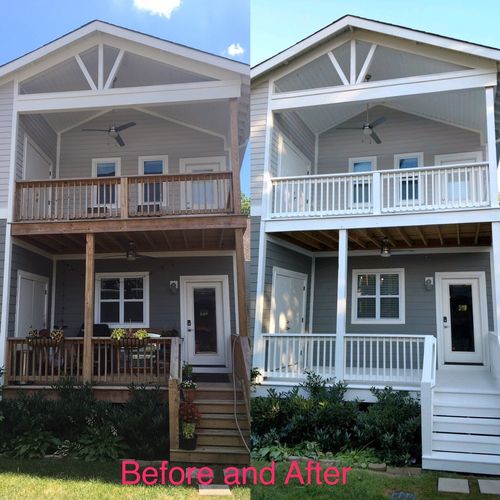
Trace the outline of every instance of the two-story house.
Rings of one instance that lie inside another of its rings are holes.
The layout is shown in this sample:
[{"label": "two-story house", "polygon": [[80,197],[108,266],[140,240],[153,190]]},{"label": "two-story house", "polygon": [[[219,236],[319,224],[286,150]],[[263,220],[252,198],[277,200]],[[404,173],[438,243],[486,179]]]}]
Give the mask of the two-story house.
[{"label": "two-story house", "polygon": [[250,276],[254,344],[253,365],[261,371],[262,388],[289,388],[303,381],[307,370],[348,383],[349,396],[371,401],[370,388],[388,386],[421,394],[423,462],[425,468],[500,474],[500,215],[497,178],[497,81],[499,49],[347,15],[251,69],[252,262]]},{"label": "two-story house", "polygon": [[[240,165],[249,132],[249,67],[244,64],[103,22],[94,21],[0,67],[0,265],[3,278],[0,332],[0,365],[5,367],[3,397],[12,397],[48,389],[63,377],[91,383],[98,398],[119,402],[128,396],[128,384],[155,384],[163,388],[170,401],[171,460],[247,462],[249,458],[234,420],[233,397],[235,393],[241,428],[248,429],[247,380],[243,348],[247,331],[242,237],[248,220],[240,211]],[[198,449],[187,456],[178,450],[178,387],[183,363],[191,364],[201,383],[197,395],[203,417],[199,427]],[[145,346],[115,342],[109,336],[114,328],[145,329],[157,336]],[[37,341],[27,338],[29,330],[51,330],[57,327],[64,330],[63,342]]]}]

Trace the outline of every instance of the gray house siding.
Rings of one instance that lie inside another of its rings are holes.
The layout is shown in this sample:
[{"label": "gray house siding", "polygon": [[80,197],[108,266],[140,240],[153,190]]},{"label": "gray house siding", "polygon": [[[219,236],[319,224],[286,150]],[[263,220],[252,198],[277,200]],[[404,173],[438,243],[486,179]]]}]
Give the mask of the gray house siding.
[{"label": "gray house siding", "polygon": [[[4,219],[0,219],[0,281],[3,285],[4,270],[5,249],[6,229],[11,227],[7,225],[7,221]],[[2,311],[3,290],[3,286],[0,286],[0,315]]]},{"label": "gray house siding", "polygon": [[271,311],[272,283],[273,267],[278,267],[306,274],[308,278],[307,280],[308,284],[306,294],[306,311],[305,326],[307,332],[309,323],[309,302],[311,282],[311,269],[312,259],[305,255],[296,252],[290,249],[283,247],[272,242],[268,242],[267,247],[264,295],[263,320],[263,332],[268,334]]},{"label": "gray house siding", "polygon": [[[16,179],[23,179],[24,148],[25,138],[27,134],[52,162],[53,169],[55,169],[56,161],[57,139],[57,135],[44,118],[40,115],[21,115],[19,118],[17,135],[16,154]],[[52,175],[55,176],[55,171]]]},{"label": "gray house siding", "polygon": [[248,269],[249,269],[247,276],[247,296],[249,325],[249,333],[252,338],[254,334],[255,311],[256,305],[256,296],[257,280],[258,266],[259,246],[260,224],[260,217],[251,217],[250,236],[250,254],[251,258]]},{"label": "gray house siding", "polygon": [[[347,331],[351,333],[402,334],[436,334],[436,304],[435,287],[430,291],[425,290],[424,277],[433,276],[437,272],[482,271],[486,273],[486,287],[489,329],[493,328],[492,296],[489,252],[469,253],[414,255],[393,255],[388,259],[377,256],[363,257],[349,257],[348,269]],[[352,269],[380,269],[403,268],[405,273],[405,324],[385,325],[351,324],[352,290]],[[316,258],[313,315],[313,333],[335,333],[337,282],[337,258]]]},{"label": "gray house siding", "polygon": [[10,155],[12,136],[13,90],[14,92],[13,82],[0,86],[0,207],[6,207],[8,198],[8,183],[10,167]]},{"label": "gray house siding", "polygon": [[[98,158],[121,157],[121,175],[139,175],[138,156],[168,155],[168,173],[179,173],[179,159],[184,158],[222,156],[226,156],[223,139],[215,136],[137,111],[125,109],[108,113],[67,132],[61,135],[60,171],[60,178],[77,177],[90,177],[92,173],[92,159]],[[126,146],[118,147],[115,141],[104,133],[96,132],[82,132],[81,128],[100,128],[107,129],[111,123],[122,124],[132,121],[136,122],[136,126],[121,133]]]},{"label": "gray house siding", "polygon": [[[233,262],[231,256],[207,257],[160,258],[140,260],[133,262],[127,262],[123,260],[108,260],[98,259],[95,263],[95,272],[150,272],[150,328],[175,329],[180,330],[180,293],[171,294],[169,286],[169,280],[179,280],[180,276],[201,275],[228,275],[229,283],[229,293],[231,312],[231,330],[235,332]],[[84,261],[76,260],[64,260],[57,263],[55,322],[66,326],[65,330],[69,336],[76,336],[83,322],[84,314],[84,286],[85,274]]]},{"label": "gray house siding", "polygon": [[250,158],[251,160],[251,189],[252,207],[260,207],[262,200],[263,177],[265,153],[266,131],[268,107],[268,93],[269,83],[266,81],[258,84],[252,88],[251,109],[251,128],[250,132],[251,152]]},{"label": "gray house siding", "polygon": [[[49,327],[51,322],[50,312],[51,312],[52,264],[52,260],[14,244],[12,248],[10,287],[9,325],[8,330],[10,336],[15,336],[15,326],[17,299],[17,289],[18,271],[24,271],[49,278],[48,303],[47,310],[47,327]],[[18,332],[23,335],[28,332]]]},{"label": "gray house siding", "polygon": [[[370,110],[370,121],[384,115],[388,120],[376,128],[377,132],[382,140],[382,144],[377,144],[364,138],[360,130],[343,130],[331,129],[319,136],[318,151],[318,174],[348,172],[349,157],[377,156],[377,170],[394,169],[394,154],[424,152],[424,166],[435,165],[434,155],[476,151],[485,151],[480,141],[480,134],[393,109],[381,106],[376,106]],[[364,114],[360,114],[342,124],[342,127],[356,127],[361,125],[366,118]]]}]

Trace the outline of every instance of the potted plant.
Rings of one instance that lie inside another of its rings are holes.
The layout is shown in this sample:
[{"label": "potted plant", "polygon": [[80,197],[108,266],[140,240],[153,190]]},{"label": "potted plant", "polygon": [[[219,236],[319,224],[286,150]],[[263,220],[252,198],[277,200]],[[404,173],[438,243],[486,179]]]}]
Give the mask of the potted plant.
[{"label": "potted plant", "polygon": [[182,392],[184,400],[184,401],[189,402],[193,402],[195,395],[197,385],[193,380],[189,379],[185,380],[183,380],[180,385]]},{"label": "potted plant", "polygon": [[149,333],[144,329],[140,329],[134,332],[131,329],[127,331],[123,328],[114,328],[111,333],[110,338],[120,347],[133,349],[136,348],[142,348],[146,346],[149,337]]},{"label": "potted plant", "polygon": [[194,403],[185,401],[180,403],[179,412],[179,417],[181,428],[179,443],[180,449],[191,450],[196,449],[197,438],[196,433],[196,425],[202,416]]},{"label": "potted plant", "polygon": [[56,347],[64,341],[64,330],[57,328],[49,332],[49,331],[45,329],[39,330],[31,328],[28,332],[27,337],[28,343],[34,347]]},{"label": "potted plant", "polygon": [[182,373],[182,379],[187,381],[188,380],[192,380],[193,376],[193,369],[192,365],[188,364],[189,363],[185,363],[183,364]]}]

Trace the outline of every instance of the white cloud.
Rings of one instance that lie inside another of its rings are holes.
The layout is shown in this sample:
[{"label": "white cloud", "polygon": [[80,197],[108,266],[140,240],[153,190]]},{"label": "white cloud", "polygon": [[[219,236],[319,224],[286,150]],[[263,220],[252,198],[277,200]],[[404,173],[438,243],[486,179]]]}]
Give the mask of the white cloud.
[{"label": "white cloud", "polygon": [[231,56],[233,57],[240,56],[245,52],[245,49],[238,43],[234,43],[230,45],[229,45],[227,49],[227,53]]},{"label": "white cloud", "polygon": [[134,7],[140,10],[148,11],[150,15],[156,15],[164,17],[168,19],[170,18],[174,10],[180,7],[181,0],[133,0]]}]

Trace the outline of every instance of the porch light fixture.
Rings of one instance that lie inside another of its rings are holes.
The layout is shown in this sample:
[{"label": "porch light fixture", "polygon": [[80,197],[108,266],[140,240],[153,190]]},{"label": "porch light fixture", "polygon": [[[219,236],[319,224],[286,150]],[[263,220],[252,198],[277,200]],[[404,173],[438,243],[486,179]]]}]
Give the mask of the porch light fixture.
[{"label": "porch light fixture", "polygon": [[390,257],[391,255],[391,251],[390,251],[388,238],[384,238],[382,242],[382,246],[380,256],[383,257]]},{"label": "porch light fixture", "polygon": [[177,293],[179,289],[179,285],[178,281],[170,281],[169,285],[170,289],[170,291],[172,294],[176,294]]}]

